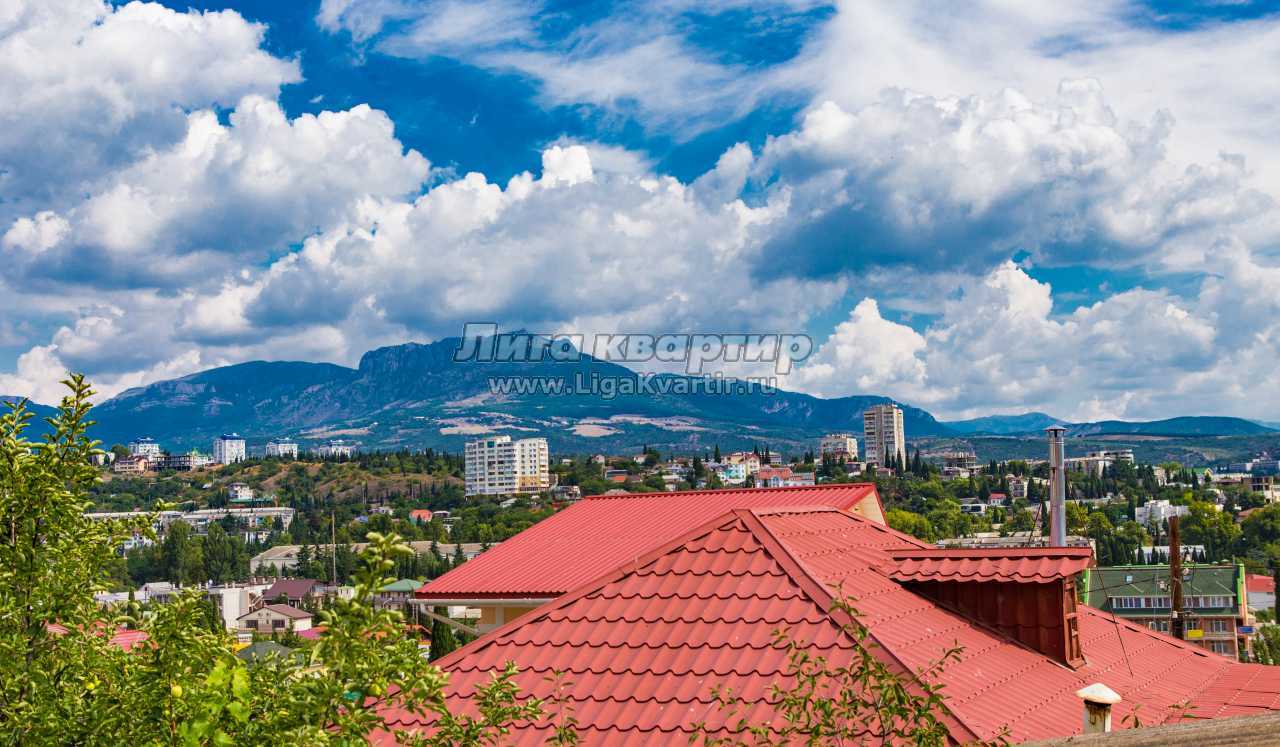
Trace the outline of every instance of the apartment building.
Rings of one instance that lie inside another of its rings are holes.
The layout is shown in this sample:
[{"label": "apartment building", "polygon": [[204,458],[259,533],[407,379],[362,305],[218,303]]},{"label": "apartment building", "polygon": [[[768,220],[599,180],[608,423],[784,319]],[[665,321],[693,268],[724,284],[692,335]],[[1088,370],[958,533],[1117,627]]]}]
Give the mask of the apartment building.
[{"label": "apartment building", "polygon": [[545,438],[536,438],[516,440],[504,435],[491,437],[467,443],[464,450],[465,464],[465,495],[469,497],[480,495],[502,495],[539,492],[550,488],[549,459],[549,449]]},{"label": "apartment building", "polygon": [[855,437],[847,433],[834,433],[823,436],[820,442],[820,457],[824,458],[829,457],[837,462],[841,461],[854,462],[858,460],[858,443]]},{"label": "apartment building", "polygon": [[1169,500],[1150,500],[1135,509],[1135,519],[1140,525],[1147,526],[1151,525],[1162,526],[1171,516],[1183,516],[1189,514],[1189,507],[1173,505]]},{"label": "apartment building", "polygon": [[290,458],[296,459],[298,455],[298,444],[292,440],[284,439],[273,439],[266,444],[265,451],[265,457]]},{"label": "apartment building", "polygon": [[869,466],[883,466],[887,457],[895,455],[904,462],[906,458],[905,435],[902,409],[895,404],[883,404],[870,407],[863,413],[865,458]]},{"label": "apartment building", "polygon": [[237,433],[223,434],[214,440],[212,454],[214,463],[227,465],[242,461],[246,458],[246,448],[245,439]]},{"label": "apartment building", "polygon": [[[1244,570],[1242,565],[1225,564],[1221,565],[1184,565],[1183,594],[1184,637],[1188,642],[1231,659],[1237,659],[1242,651],[1249,651],[1250,633]],[[1169,565],[1097,567],[1085,571],[1086,604],[1166,634],[1171,633],[1172,608]]]},{"label": "apartment building", "polygon": [[131,456],[153,459],[161,456],[162,450],[158,442],[151,438],[147,437],[143,437],[130,442],[128,448]]}]

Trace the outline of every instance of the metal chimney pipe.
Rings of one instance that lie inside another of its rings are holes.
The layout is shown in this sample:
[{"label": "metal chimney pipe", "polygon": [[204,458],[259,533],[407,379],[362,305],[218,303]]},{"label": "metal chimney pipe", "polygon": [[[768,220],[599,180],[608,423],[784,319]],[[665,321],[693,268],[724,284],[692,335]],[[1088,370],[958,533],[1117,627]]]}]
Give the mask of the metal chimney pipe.
[{"label": "metal chimney pipe", "polygon": [[1066,491],[1064,427],[1055,425],[1046,429],[1049,435],[1050,495],[1050,547],[1066,547],[1066,526],[1065,511]]}]

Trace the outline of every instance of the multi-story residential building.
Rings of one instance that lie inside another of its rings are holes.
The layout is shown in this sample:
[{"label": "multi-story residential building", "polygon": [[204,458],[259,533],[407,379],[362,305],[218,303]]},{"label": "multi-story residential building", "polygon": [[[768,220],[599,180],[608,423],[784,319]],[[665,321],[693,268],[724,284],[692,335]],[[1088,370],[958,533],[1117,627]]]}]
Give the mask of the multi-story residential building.
[{"label": "multi-story residential building", "polygon": [[249,502],[253,501],[255,497],[255,490],[246,483],[238,482],[228,484],[227,489],[228,499],[232,502]]},{"label": "multi-story residential building", "polygon": [[1249,482],[1249,489],[1253,492],[1261,494],[1268,503],[1274,503],[1280,500],[1280,479],[1270,474],[1258,474],[1256,473],[1251,475]]},{"label": "multi-story residential building", "polygon": [[1182,516],[1188,514],[1189,507],[1172,505],[1169,500],[1150,500],[1135,509],[1135,520],[1142,526],[1161,525],[1172,516]]},{"label": "multi-story residential building", "polygon": [[144,474],[150,467],[148,457],[133,455],[115,460],[112,464],[112,472],[118,474]]},{"label": "multi-story residential building", "polygon": [[239,529],[241,537],[247,542],[260,542],[266,540],[278,524],[281,531],[289,529],[295,514],[295,509],[286,507],[233,507],[205,509],[191,511],[129,512],[101,512],[85,514],[89,518],[98,520],[113,519],[123,519],[142,516],[152,518],[157,535],[162,538],[174,521],[181,521],[189,524],[197,535],[206,534],[211,524],[230,518]]},{"label": "multi-story residential building", "polygon": [[855,437],[847,433],[834,433],[823,436],[820,442],[820,458],[828,457],[837,462],[843,461],[848,462],[858,461],[858,443]]},{"label": "multi-story residential building", "polygon": [[168,469],[178,471],[188,471],[205,468],[212,464],[212,460],[209,456],[194,450],[185,454],[167,454],[155,461],[154,469]]},{"label": "multi-story residential building", "polygon": [[[1225,564],[1221,565],[1186,565],[1182,584],[1185,639],[1203,648],[1233,659],[1250,648],[1250,635],[1238,629],[1250,623],[1245,590],[1245,573],[1242,565]],[[1172,616],[1169,565],[1159,566],[1121,566],[1096,568],[1085,571],[1086,604],[1141,624],[1162,633],[1170,634]]]},{"label": "multi-story residential building", "polygon": [[340,439],[335,439],[317,447],[312,451],[318,456],[322,458],[327,458],[350,459],[354,454],[356,450],[356,444],[347,442]]},{"label": "multi-story residential building", "polygon": [[746,476],[755,475],[761,468],[762,462],[760,456],[754,452],[742,451],[730,453],[724,456],[723,461],[728,464],[735,465],[742,465]]},{"label": "multi-story residential building", "polygon": [[224,434],[214,440],[212,453],[214,462],[223,465],[227,465],[242,461],[246,458],[246,452],[245,439],[238,434]]},{"label": "multi-story residential building", "polygon": [[151,459],[161,456],[162,450],[158,442],[151,438],[147,437],[142,437],[131,442],[128,447],[131,456],[139,456]]},{"label": "multi-story residential building", "polygon": [[1088,473],[1094,476],[1101,476],[1106,469],[1117,463],[1135,464],[1135,458],[1132,449],[1089,451],[1085,456],[1066,459],[1065,466],[1069,469]]},{"label": "multi-story residential building", "polygon": [[290,458],[296,459],[298,455],[298,444],[292,440],[284,439],[273,439],[266,444],[265,449],[265,457]]},{"label": "multi-story residential building", "polygon": [[516,493],[534,493],[547,490],[551,487],[549,468],[549,448],[546,438],[531,438],[514,441],[516,480]]},{"label": "multi-story residential building", "polygon": [[896,455],[902,462],[906,461],[905,434],[902,409],[893,404],[883,404],[870,407],[864,413],[864,436],[865,460],[869,466],[883,466],[887,457]]},{"label": "multi-story residential building", "polygon": [[467,443],[464,450],[465,464],[465,496],[501,495],[539,492],[550,488],[549,453],[546,438],[536,438],[514,441],[507,435],[489,437]]},{"label": "multi-story residential building", "polygon": [[1006,479],[1009,487],[1008,494],[1011,499],[1028,499],[1029,481],[1027,477],[1012,475],[1007,475]]}]

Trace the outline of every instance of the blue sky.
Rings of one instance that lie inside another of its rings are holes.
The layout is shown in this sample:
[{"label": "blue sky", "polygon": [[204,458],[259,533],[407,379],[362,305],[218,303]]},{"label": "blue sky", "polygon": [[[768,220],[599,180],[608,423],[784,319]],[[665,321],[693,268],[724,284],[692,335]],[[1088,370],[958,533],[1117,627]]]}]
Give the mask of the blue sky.
[{"label": "blue sky", "polygon": [[826,396],[884,393],[951,417],[1044,410],[1069,418],[1231,414],[1280,419],[1280,396],[1263,384],[1280,358],[1276,197],[1280,192],[1280,113],[1269,103],[1280,64],[1280,16],[1266,3],[1101,2],[1084,7],[973,5],[962,13],[930,4],[732,0],[698,3],[353,0],[102,4],[93,0],[19,1],[0,27],[0,118],[15,125],[0,139],[0,391],[50,400],[62,370],[86,370],[106,393],[218,365],[259,358],[353,361],[372,346],[455,335],[466,321],[496,319],[511,328],[585,331],[808,331],[820,345],[812,361],[782,385]]}]

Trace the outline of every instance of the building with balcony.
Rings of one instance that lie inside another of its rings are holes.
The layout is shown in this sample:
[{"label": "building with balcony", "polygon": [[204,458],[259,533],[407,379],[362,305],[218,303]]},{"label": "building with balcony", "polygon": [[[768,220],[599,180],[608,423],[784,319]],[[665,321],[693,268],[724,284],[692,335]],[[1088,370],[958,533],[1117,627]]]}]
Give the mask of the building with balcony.
[{"label": "building with balcony", "polygon": [[[1251,627],[1244,632],[1239,629],[1250,624],[1243,566],[1234,564],[1212,565],[1187,564],[1184,568],[1182,586],[1185,641],[1234,660],[1250,649]],[[1165,634],[1172,633],[1172,586],[1169,565],[1136,565],[1095,568],[1086,571],[1082,588],[1086,589],[1086,604]]]},{"label": "building with balcony", "polygon": [[265,457],[286,458],[296,459],[298,455],[298,444],[292,440],[286,439],[274,439],[265,444]]},{"label": "building with balcony", "polygon": [[490,437],[467,443],[464,450],[465,470],[465,496],[526,494],[540,492],[550,488],[549,449],[545,438],[522,439],[514,441],[508,435]]},{"label": "building with balcony", "polygon": [[867,464],[872,467],[885,466],[887,458],[896,456],[900,462],[906,463],[906,439],[901,408],[893,404],[883,404],[870,407],[863,413],[865,458]]},{"label": "building with balcony", "polygon": [[242,461],[246,458],[246,446],[245,439],[237,433],[220,435],[213,443],[212,456],[215,463],[222,465],[227,465]]},{"label": "building with balcony", "polygon": [[131,442],[128,446],[130,456],[141,457],[152,459],[161,456],[162,450],[158,442],[149,437],[142,437]]},{"label": "building with balcony", "polygon": [[820,442],[820,459],[829,457],[836,462],[858,462],[858,443],[855,437],[847,433],[832,433],[823,436]]}]

